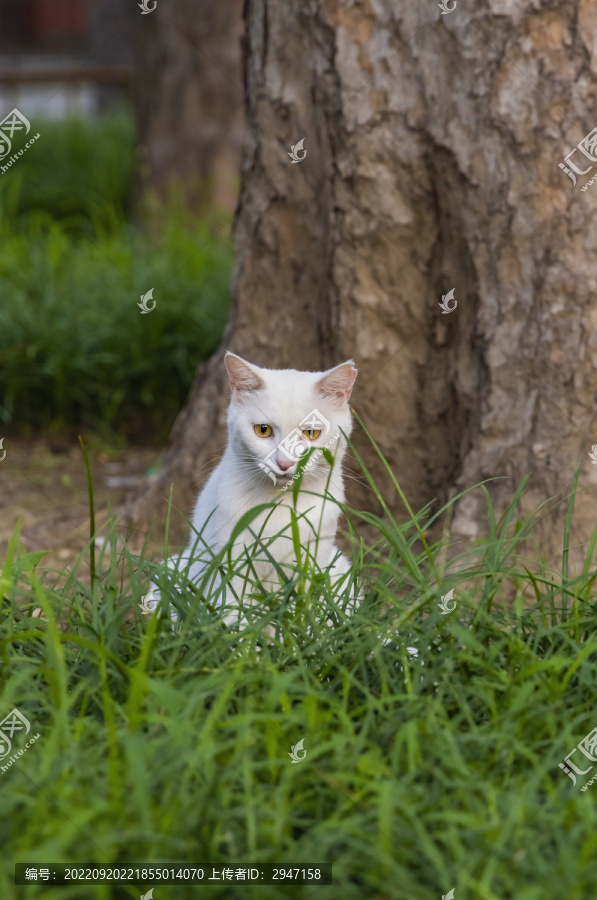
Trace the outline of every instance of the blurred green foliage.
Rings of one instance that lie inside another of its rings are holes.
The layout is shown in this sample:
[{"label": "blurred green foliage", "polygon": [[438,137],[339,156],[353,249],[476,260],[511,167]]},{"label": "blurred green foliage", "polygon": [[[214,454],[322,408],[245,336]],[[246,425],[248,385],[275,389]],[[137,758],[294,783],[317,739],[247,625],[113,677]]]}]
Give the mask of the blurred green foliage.
[{"label": "blurred green foliage", "polygon": [[[213,212],[199,220],[174,202],[136,214],[144,224],[130,220],[135,155],[132,128],[128,118],[120,115],[104,120],[36,124],[41,137],[0,179],[0,422],[19,430],[89,426],[101,434],[119,433],[163,439],[183,405],[198,363],[208,358],[217,347],[228,317],[228,285],[233,255],[223,215]],[[142,315],[137,303],[153,287],[154,312]]]},{"label": "blurred green foliage", "polygon": [[[35,221],[44,222],[45,216],[62,220],[65,226],[84,228],[88,219],[97,225],[103,220],[105,225],[120,223],[130,207],[132,182],[135,168],[135,143],[132,118],[122,112],[92,120],[73,119],[37,122],[32,126],[41,136],[0,178],[0,196],[8,205],[3,208],[11,216],[33,213]],[[17,137],[13,149],[19,149]]]}]

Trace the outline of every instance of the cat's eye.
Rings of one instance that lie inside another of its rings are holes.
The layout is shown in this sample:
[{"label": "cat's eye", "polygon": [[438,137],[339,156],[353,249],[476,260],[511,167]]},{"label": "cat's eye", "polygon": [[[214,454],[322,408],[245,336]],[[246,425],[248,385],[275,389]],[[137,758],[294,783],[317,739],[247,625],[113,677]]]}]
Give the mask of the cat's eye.
[{"label": "cat's eye", "polygon": [[302,432],[305,437],[312,441],[318,438],[321,433],[321,429],[304,429]]},{"label": "cat's eye", "polygon": [[273,431],[272,427],[267,424],[254,424],[254,430],[257,436],[261,437],[266,438],[272,435]]}]

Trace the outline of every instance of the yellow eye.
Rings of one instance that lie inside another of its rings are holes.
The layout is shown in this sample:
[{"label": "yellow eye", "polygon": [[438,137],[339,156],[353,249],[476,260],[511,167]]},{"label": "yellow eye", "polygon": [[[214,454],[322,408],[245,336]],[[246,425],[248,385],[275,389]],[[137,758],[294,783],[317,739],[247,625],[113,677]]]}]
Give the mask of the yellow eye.
[{"label": "yellow eye", "polygon": [[267,424],[258,424],[254,426],[254,430],[257,436],[265,438],[269,437],[274,432],[271,426]]},{"label": "yellow eye", "polygon": [[312,441],[318,438],[321,433],[321,429],[306,429],[302,431],[302,432],[305,437]]}]

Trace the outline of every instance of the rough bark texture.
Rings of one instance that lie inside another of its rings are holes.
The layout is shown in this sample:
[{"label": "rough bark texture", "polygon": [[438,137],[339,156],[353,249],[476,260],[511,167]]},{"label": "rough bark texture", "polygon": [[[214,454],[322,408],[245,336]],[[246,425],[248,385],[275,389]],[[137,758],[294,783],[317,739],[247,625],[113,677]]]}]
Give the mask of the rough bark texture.
[{"label": "rough bark texture", "polygon": [[237,198],[242,124],[241,64],[239,44],[242,32],[242,0],[169,0],[159,3],[151,14],[140,17],[131,30],[135,54],[133,93],[144,162],[144,187],[150,186],[162,198],[173,187],[179,188],[190,205],[204,199],[232,212]]},{"label": "rough bark texture", "polygon": [[[577,537],[584,539],[594,520],[594,488],[597,472],[585,455],[597,438],[594,431],[597,310],[590,298],[596,279],[597,244],[591,222],[597,187],[582,194],[557,165],[597,123],[594,90],[597,68],[597,12],[591,0],[486,0],[481,11],[462,4],[443,17],[436,3],[404,0],[272,2],[249,0],[245,8],[245,87],[247,96],[240,200],[235,224],[236,266],[232,289],[234,314],[222,345],[265,367],[323,368],[353,356],[360,371],[352,402],[386,456],[414,508],[487,478],[502,476],[489,490],[501,510],[523,474],[532,473],[523,506],[528,510],[552,495],[565,496],[579,458],[583,459],[578,502]],[[174,481],[180,505],[189,513],[205,464],[217,456],[225,438],[226,383],[220,353],[198,373],[188,405],[177,422],[163,470],[133,508],[135,517],[152,518]],[[484,505],[479,491],[459,504],[453,531],[475,537],[484,526]],[[374,471],[382,492],[397,512],[401,507],[391,482],[363,436],[356,441]],[[544,522],[541,550],[547,555],[560,545],[563,505]],[[353,481],[348,499],[355,504],[372,507],[371,492]],[[453,287],[458,309],[444,316],[437,303]],[[307,158],[293,165],[286,153],[303,137]]]}]

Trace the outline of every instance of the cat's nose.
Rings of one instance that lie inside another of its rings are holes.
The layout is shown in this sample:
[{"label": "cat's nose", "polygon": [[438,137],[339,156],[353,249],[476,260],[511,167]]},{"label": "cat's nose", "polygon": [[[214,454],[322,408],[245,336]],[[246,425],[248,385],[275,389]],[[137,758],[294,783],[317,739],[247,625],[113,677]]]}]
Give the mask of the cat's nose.
[{"label": "cat's nose", "polygon": [[295,465],[294,461],[289,460],[278,457],[276,460],[278,466],[284,473]]}]

